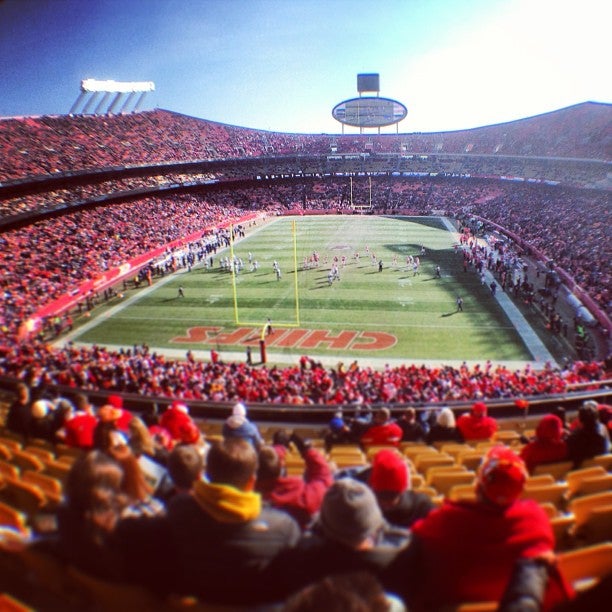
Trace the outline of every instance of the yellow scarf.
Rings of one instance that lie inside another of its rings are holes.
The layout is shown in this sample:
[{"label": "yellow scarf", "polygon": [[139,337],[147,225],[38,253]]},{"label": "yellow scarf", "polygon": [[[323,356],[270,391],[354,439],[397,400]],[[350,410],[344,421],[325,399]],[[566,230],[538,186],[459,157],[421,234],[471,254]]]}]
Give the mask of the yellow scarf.
[{"label": "yellow scarf", "polygon": [[244,491],[228,485],[209,483],[198,479],[193,490],[193,496],[202,509],[216,520],[225,523],[243,523],[257,518],[261,511],[261,497],[258,492]]}]

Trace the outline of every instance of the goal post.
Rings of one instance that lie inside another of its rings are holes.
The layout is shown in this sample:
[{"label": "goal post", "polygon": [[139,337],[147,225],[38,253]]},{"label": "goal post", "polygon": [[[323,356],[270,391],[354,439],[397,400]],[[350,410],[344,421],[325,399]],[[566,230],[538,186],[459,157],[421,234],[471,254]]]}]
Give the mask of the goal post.
[{"label": "goal post", "polygon": [[[238,297],[237,280],[236,270],[234,264],[234,228],[232,224],[230,228],[230,269],[233,299],[234,321],[237,326],[243,325],[261,328],[261,334],[263,339],[267,334],[268,328],[270,325],[270,315],[266,316],[266,320],[250,321],[241,320]],[[292,244],[293,276],[294,311],[295,319],[292,321],[282,321],[274,320],[274,325],[278,327],[291,328],[300,326],[299,292],[298,271],[297,238],[297,224],[294,218],[291,222]]]}]

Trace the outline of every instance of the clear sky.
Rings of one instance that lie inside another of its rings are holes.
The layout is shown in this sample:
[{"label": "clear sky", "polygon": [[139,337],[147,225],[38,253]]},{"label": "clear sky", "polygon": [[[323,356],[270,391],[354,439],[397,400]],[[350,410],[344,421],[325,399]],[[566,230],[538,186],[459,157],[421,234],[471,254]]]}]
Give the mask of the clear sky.
[{"label": "clear sky", "polygon": [[77,98],[82,78],[156,82],[156,91],[148,95],[141,109],[161,108],[225,123],[275,131],[339,134],[342,126],[330,116],[332,107],[339,102],[357,96],[357,73],[380,73],[380,95],[399,100],[408,107],[408,117],[399,125],[402,132],[451,130],[481,126],[538,114],[585,101],[612,102],[610,8],[607,0],[0,0],[0,117],[68,113]]}]

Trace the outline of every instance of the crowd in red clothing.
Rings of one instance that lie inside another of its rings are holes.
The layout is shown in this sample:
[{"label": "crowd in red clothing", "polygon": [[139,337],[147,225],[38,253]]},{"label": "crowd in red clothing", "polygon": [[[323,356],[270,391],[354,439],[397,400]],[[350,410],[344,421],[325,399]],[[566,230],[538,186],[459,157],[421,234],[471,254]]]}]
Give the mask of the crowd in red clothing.
[{"label": "crowd in red clothing", "polygon": [[[0,149],[6,162],[0,170],[0,181],[68,171],[134,164],[278,155],[348,153],[396,153],[505,155],[607,159],[605,132],[610,119],[608,105],[586,103],[551,113],[510,123],[467,130],[441,133],[362,135],[290,134],[257,130],[221,124],[160,110],[121,115],[95,116],[50,116],[1,119],[0,124]],[[589,138],[584,137],[583,128],[586,124],[590,132]]]},{"label": "crowd in red clothing", "polygon": [[355,363],[349,368],[327,368],[309,358],[303,361],[305,365],[284,367],[250,366],[244,363],[215,363],[192,360],[181,361],[168,359],[143,347],[136,347],[132,350],[111,351],[102,347],[82,348],[69,345],[58,351],[42,343],[32,342],[28,346],[4,348],[0,360],[0,374],[23,380],[32,386],[57,384],[88,390],[104,390],[191,400],[238,401],[292,404],[296,405],[384,403],[432,403],[564,393],[569,384],[600,379],[603,375],[603,364],[577,362],[566,370],[549,367],[536,371],[528,366],[515,371],[488,363],[484,366],[434,367],[411,365],[388,367],[381,371]]}]

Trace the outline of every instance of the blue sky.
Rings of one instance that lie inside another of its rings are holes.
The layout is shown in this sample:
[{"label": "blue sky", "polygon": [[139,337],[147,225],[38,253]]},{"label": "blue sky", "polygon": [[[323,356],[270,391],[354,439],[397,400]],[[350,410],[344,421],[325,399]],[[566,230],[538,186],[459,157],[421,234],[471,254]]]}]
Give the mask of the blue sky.
[{"label": "blue sky", "polygon": [[589,100],[612,103],[612,81],[609,77],[612,41],[609,35],[609,4],[608,0],[353,0],[0,0],[0,116],[67,114],[78,95],[82,78],[156,82],[156,91],[147,96],[142,109],[161,108],[225,123],[286,132],[339,133],[342,127],[330,116],[334,104],[357,95],[357,73],[380,73],[381,96],[397,99],[408,107],[408,117],[399,125],[402,132],[462,129],[530,116]]}]

